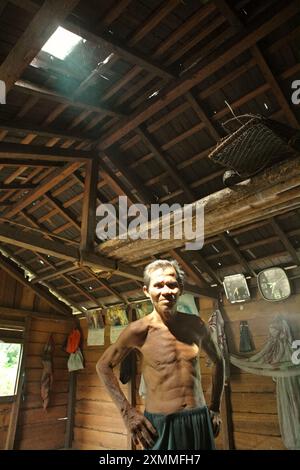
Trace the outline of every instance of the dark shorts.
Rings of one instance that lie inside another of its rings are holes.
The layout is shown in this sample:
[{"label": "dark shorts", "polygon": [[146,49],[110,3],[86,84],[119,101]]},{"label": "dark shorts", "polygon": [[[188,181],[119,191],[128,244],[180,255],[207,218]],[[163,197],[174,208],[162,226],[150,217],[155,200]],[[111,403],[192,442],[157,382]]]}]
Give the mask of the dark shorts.
[{"label": "dark shorts", "polygon": [[154,445],[151,449],[156,450],[214,450],[215,448],[212,426],[209,413],[207,406],[190,409],[166,415],[162,414],[150,413],[145,410],[144,415],[150,421],[157,431],[158,435]]}]

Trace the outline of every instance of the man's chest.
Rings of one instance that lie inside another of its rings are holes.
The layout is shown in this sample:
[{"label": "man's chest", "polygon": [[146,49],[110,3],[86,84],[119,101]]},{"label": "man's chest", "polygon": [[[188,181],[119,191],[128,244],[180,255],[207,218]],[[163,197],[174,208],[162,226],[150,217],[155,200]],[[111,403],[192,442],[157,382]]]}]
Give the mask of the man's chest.
[{"label": "man's chest", "polygon": [[145,362],[154,367],[166,364],[184,361],[192,362],[199,356],[199,347],[194,343],[187,343],[179,340],[167,329],[151,329],[148,334],[145,342],[141,349],[142,354]]}]

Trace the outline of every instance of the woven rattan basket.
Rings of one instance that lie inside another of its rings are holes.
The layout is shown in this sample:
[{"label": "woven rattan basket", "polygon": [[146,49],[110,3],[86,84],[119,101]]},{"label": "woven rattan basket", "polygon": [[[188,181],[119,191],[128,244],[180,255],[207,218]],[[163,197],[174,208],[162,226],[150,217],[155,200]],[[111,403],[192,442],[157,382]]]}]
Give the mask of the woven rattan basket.
[{"label": "woven rattan basket", "polygon": [[282,124],[262,117],[252,116],[248,121],[235,131],[221,140],[209,155],[213,161],[229,169],[234,171],[243,178],[248,178],[258,173],[268,166],[284,158],[294,155],[294,151],[290,144],[290,142],[297,131]]}]

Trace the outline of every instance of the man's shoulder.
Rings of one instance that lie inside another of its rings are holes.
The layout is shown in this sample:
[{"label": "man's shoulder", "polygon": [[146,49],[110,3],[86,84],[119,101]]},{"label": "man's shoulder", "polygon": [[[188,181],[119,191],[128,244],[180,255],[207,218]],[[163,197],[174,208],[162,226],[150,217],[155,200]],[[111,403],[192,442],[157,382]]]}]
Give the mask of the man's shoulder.
[{"label": "man's shoulder", "polygon": [[137,335],[141,335],[147,332],[148,330],[149,324],[149,320],[148,316],[142,318],[132,322],[129,324],[128,328],[132,334]]}]

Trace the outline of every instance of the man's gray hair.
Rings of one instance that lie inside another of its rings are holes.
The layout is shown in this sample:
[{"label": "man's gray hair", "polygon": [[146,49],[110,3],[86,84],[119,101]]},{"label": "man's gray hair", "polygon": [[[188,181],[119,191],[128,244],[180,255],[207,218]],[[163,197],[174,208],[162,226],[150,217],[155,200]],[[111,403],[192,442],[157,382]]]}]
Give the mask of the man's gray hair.
[{"label": "man's gray hair", "polygon": [[147,288],[148,290],[150,283],[150,279],[152,272],[153,272],[158,269],[165,269],[169,267],[173,267],[176,273],[176,276],[180,289],[183,290],[184,284],[184,280],[185,276],[184,272],[181,268],[176,260],[158,259],[148,264],[144,269],[144,284]]}]

